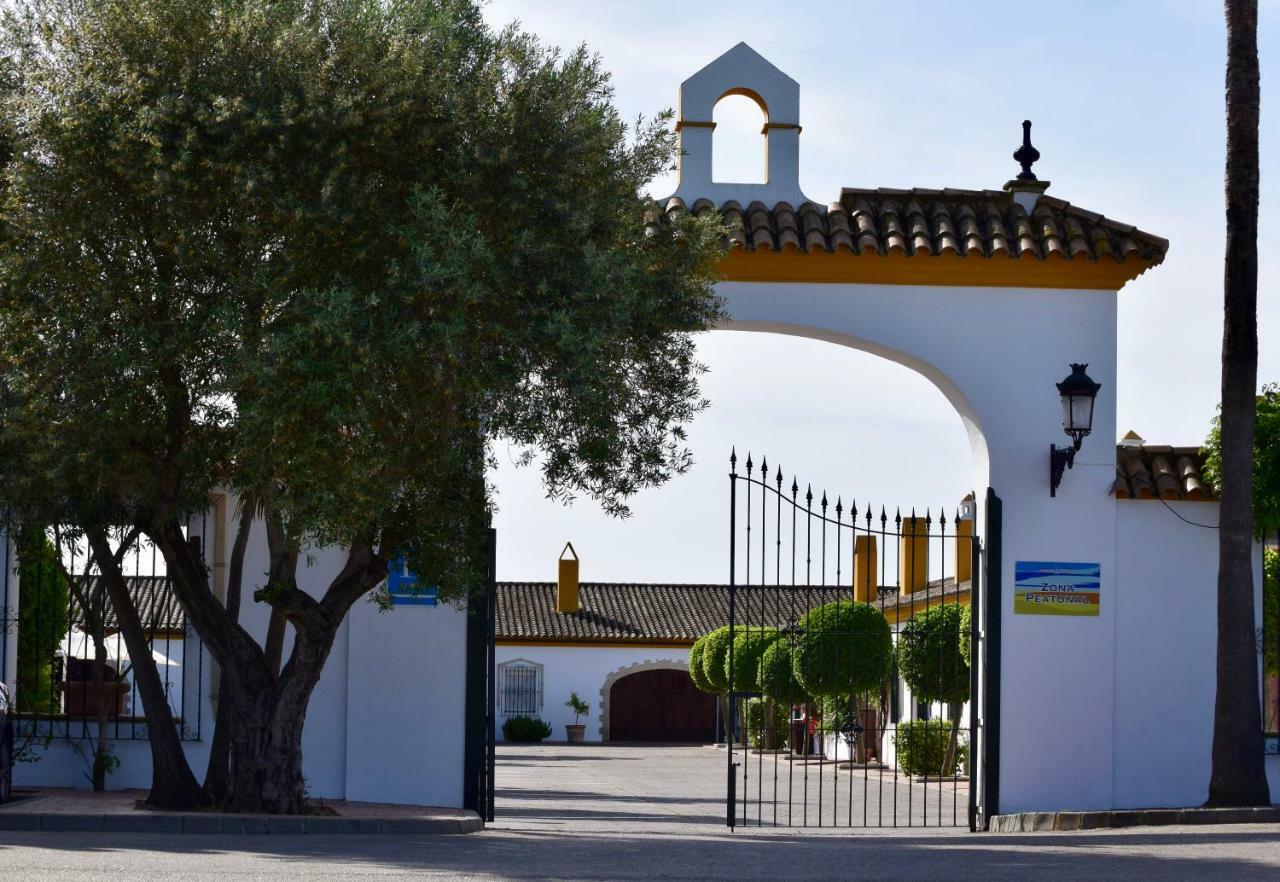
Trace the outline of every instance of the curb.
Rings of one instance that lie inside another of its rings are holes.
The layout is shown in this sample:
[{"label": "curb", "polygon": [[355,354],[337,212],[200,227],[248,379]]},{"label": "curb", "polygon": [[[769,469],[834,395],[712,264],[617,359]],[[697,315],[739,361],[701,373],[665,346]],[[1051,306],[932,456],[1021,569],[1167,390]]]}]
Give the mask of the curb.
[{"label": "curb", "polygon": [[234,834],[321,835],[349,834],[394,836],[467,834],[484,829],[484,823],[475,812],[461,818],[397,818],[393,819],[293,816],[230,815],[205,813],[167,814],[140,812],[133,814],[93,814],[0,812],[0,832],[38,831],[49,832],[119,832],[157,834]]},{"label": "curb", "polygon": [[1015,832],[1053,832],[1148,826],[1280,823],[1280,805],[1268,807],[1238,808],[1201,808],[1066,812],[1031,812],[993,816],[990,820],[988,832],[1010,833]]}]

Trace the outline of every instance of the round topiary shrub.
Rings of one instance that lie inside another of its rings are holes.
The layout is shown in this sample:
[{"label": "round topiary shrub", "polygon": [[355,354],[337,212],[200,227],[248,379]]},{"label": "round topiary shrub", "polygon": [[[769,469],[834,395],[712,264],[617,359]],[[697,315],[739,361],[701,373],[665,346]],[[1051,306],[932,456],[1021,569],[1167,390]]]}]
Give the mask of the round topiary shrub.
[{"label": "round topiary shrub", "polygon": [[952,751],[952,724],[945,720],[903,720],[897,725],[894,737],[898,767],[908,775],[937,777],[950,777],[958,771],[962,773],[967,763],[967,745],[961,744]]},{"label": "round topiary shrub", "polygon": [[537,717],[520,715],[508,718],[503,724],[502,729],[504,739],[509,742],[520,743],[538,743],[550,735],[552,731],[551,726],[544,721]]},{"label": "round topiary shrub", "polygon": [[956,707],[969,698],[970,670],[961,650],[963,607],[953,604],[946,604],[927,609],[915,615],[901,628],[898,643],[898,665],[902,676],[918,699],[943,702]]},{"label": "round topiary shrub", "polygon": [[711,693],[716,691],[706,679],[703,668],[703,653],[705,645],[705,637],[696,640],[690,650],[689,657],[689,673],[694,686],[701,691]]},{"label": "round topiary shrub", "polygon": [[[785,744],[787,740],[789,715],[786,709],[779,705],[767,700],[757,698],[748,700],[745,705],[745,716],[749,747],[760,749],[774,749]],[[772,711],[772,720],[768,718]]]},{"label": "round topiary shrub", "polygon": [[967,604],[962,607],[960,622],[960,652],[964,662],[968,666],[972,667],[972,648],[971,644],[972,628],[972,606]]},{"label": "round topiary shrub", "polygon": [[711,691],[718,693],[728,693],[727,660],[731,637],[729,626],[723,626],[710,632],[703,637],[702,666],[704,680],[712,687]]},{"label": "round topiary shrub", "polygon": [[[766,649],[778,640],[779,634],[776,628],[751,628],[744,627],[735,629],[732,658],[733,670],[732,692],[754,692],[761,691],[759,680],[760,659]],[[726,654],[725,665],[725,680],[729,681],[729,669],[730,657]]]},{"label": "round topiary shrub", "polygon": [[798,637],[793,651],[793,669],[796,680],[808,695],[816,697],[866,692],[878,689],[889,673],[893,650],[889,624],[881,612],[867,604],[841,600],[813,608],[798,621]]},{"label": "round topiary shrub", "polygon": [[804,703],[808,697],[803,688],[794,676],[792,647],[789,637],[780,637],[766,648],[760,658],[759,679],[760,690],[768,697],[783,705],[791,705]]}]

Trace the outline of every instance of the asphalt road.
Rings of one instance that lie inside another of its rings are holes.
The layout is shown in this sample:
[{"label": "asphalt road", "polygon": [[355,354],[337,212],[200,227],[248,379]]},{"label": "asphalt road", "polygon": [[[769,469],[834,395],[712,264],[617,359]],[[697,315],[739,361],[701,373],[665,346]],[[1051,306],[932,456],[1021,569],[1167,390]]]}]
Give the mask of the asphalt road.
[{"label": "asphalt road", "polygon": [[922,878],[969,879],[1280,879],[1280,825],[1142,829],[1054,834],[973,835],[959,829],[820,829],[750,828],[728,833],[722,825],[723,755],[703,748],[568,747],[551,745],[500,751],[498,810],[502,818],[482,834],[435,837],[140,836],[128,834],[0,834],[0,879],[29,880],[273,879],[294,878],[544,879],[635,880],[672,879],[843,879]]}]

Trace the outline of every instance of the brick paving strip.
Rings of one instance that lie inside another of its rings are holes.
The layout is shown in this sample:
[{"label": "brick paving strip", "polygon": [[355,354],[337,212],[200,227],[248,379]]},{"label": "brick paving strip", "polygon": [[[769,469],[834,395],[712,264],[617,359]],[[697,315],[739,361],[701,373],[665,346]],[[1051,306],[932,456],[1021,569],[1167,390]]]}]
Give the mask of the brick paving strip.
[{"label": "brick paving strip", "polygon": [[99,832],[246,834],[324,834],[429,835],[469,833],[483,829],[484,823],[475,812],[458,809],[333,800],[322,803],[337,815],[254,815],[207,812],[168,812],[138,808],[146,794],[144,790],[127,790],[98,793],[59,788],[43,788],[16,792],[14,801],[0,806],[0,831]]},{"label": "brick paving strip", "polygon": [[1150,826],[1265,823],[1280,823],[1280,805],[1267,807],[1245,808],[1202,808],[1162,809],[1068,812],[1031,812],[993,816],[989,831],[998,833],[1069,831]]}]

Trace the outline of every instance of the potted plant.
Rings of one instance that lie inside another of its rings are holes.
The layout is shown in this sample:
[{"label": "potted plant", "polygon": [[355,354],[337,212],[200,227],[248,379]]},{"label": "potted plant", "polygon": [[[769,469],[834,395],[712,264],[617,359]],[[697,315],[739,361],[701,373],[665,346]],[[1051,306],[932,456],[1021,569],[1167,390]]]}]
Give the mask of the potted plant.
[{"label": "potted plant", "polygon": [[574,724],[566,724],[567,741],[571,743],[584,743],[585,726],[579,723],[580,718],[590,712],[590,705],[581,699],[575,691],[571,695],[566,704],[573,712],[575,716]]}]

